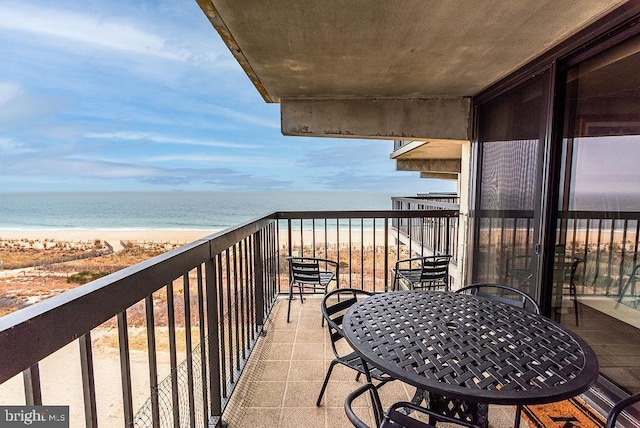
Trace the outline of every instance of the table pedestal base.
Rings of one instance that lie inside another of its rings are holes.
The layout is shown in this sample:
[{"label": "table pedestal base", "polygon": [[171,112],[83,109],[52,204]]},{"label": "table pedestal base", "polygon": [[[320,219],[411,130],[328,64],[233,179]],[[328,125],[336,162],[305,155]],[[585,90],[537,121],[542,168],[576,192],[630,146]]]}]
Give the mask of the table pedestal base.
[{"label": "table pedestal base", "polygon": [[[435,394],[431,394],[424,390],[417,389],[411,401],[416,405],[420,405],[424,402],[428,402],[428,408],[438,413],[478,425],[483,428],[488,428],[488,405],[486,404],[448,398],[448,397]],[[429,423],[435,425],[431,419]]]}]

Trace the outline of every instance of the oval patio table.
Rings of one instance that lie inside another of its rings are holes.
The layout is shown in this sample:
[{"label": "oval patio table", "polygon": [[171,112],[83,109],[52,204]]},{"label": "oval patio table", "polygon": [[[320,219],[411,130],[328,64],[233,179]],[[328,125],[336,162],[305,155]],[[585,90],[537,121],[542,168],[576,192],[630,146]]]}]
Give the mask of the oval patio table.
[{"label": "oval patio table", "polygon": [[369,364],[399,380],[434,395],[468,403],[478,403],[486,409],[486,404],[520,405],[549,403],[571,398],[589,389],[596,381],[598,374],[598,360],[590,346],[577,335],[545,317],[522,310],[509,305],[470,295],[435,291],[417,290],[376,294],[353,305],[345,315],[343,325],[344,335],[355,351]]}]

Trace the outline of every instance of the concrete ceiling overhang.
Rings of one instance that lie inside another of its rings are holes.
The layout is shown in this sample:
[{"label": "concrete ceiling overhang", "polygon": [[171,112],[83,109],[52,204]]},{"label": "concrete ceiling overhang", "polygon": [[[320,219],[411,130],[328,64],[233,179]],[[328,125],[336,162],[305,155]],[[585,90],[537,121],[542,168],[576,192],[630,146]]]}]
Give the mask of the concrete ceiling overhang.
[{"label": "concrete ceiling overhang", "polygon": [[[459,139],[469,135],[468,123],[463,130],[458,124],[469,118],[469,107],[459,108],[468,99],[626,1],[618,0],[581,0],[569,1],[547,0],[482,0],[464,1],[424,0],[396,1],[278,0],[257,2],[252,0],[196,0],[266,102],[281,102],[283,111],[295,111],[293,115],[283,115],[283,132],[293,135],[346,136],[354,137],[428,140],[432,138]],[[452,128],[439,129],[437,121],[406,133],[402,115],[390,118],[385,128],[363,128],[362,121],[391,109],[405,112],[404,117],[429,115],[441,105],[453,112],[456,129],[447,134]],[[336,116],[345,117],[345,112],[351,123],[361,125],[355,133],[350,126],[342,124],[337,130]],[[337,108],[341,113],[326,117],[319,113]],[[313,101],[324,101],[320,109]]]}]

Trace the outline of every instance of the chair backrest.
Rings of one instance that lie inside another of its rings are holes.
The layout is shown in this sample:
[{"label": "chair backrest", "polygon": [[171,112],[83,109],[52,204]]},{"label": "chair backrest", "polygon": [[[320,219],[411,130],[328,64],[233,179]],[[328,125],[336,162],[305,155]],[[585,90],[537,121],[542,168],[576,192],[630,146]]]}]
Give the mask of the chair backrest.
[{"label": "chair backrest", "polygon": [[512,256],[507,259],[505,273],[505,279],[509,284],[516,283],[523,283],[529,281],[532,277],[532,256],[527,254],[528,255],[518,255]]},{"label": "chair backrest", "polygon": [[489,284],[479,283],[466,286],[456,290],[456,293],[465,293],[488,299],[494,301],[511,305],[518,308],[527,310],[536,314],[540,314],[540,308],[536,301],[524,291],[502,284]]},{"label": "chair backrest", "polygon": [[349,288],[338,288],[326,294],[322,301],[321,306],[322,315],[327,322],[333,351],[336,356],[340,356],[337,349],[336,344],[344,337],[342,329],[342,324],[344,315],[349,308],[360,299],[373,295],[373,293],[364,290]]},{"label": "chair backrest", "polygon": [[437,256],[430,256],[422,258],[421,282],[432,282],[441,281],[447,285],[449,278],[449,264],[452,257],[451,255],[439,255]]},{"label": "chair backrest", "polygon": [[563,256],[561,257],[556,257],[554,263],[554,281],[570,282],[574,281],[578,265],[584,260],[578,257],[568,256]]},{"label": "chair backrest", "polygon": [[314,283],[320,283],[320,264],[318,260],[313,258],[295,257],[288,257],[291,280],[295,282]]},{"label": "chair backrest", "polygon": [[[640,402],[640,393],[638,393],[622,400],[615,404],[609,413],[607,417],[606,424],[606,428],[614,428],[618,419],[623,411],[629,412],[631,406],[635,404]],[[640,405],[635,407],[635,412],[634,417],[639,419],[640,415]]]}]

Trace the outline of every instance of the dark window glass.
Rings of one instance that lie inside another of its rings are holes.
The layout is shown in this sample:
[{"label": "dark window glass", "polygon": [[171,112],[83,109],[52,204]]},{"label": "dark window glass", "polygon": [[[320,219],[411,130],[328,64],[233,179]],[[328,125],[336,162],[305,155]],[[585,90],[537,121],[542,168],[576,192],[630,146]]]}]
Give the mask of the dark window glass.
[{"label": "dark window glass", "polygon": [[546,94],[548,90],[548,74],[541,74],[496,99],[479,106],[479,155],[481,160],[478,183],[479,187],[476,217],[477,246],[474,255],[474,280],[480,282],[500,282],[517,287],[533,295],[534,275],[534,217],[539,198],[539,153],[544,130],[542,116],[546,102]]},{"label": "dark window glass", "polygon": [[[600,357],[600,372],[628,392],[640,393],[640,282],[640,265],[638,233],[640,229],[640,37],[635,37],[584,62],[568,71],[563,146],[563,180],[560,193],[554,284],[553,315],[561,322],[576,329],[593,347]],[[573,263],[578,264],[572,272]]]}]

